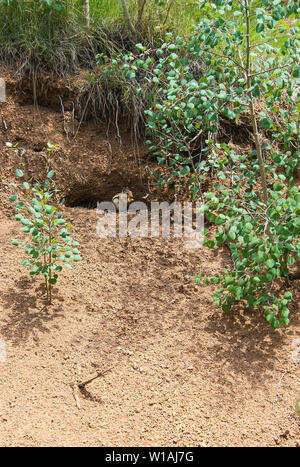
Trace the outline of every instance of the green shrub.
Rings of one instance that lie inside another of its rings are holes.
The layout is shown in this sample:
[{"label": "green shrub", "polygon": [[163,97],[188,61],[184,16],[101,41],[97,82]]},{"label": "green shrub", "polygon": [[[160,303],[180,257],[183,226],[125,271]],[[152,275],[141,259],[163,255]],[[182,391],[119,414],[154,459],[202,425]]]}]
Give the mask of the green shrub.
[{"label": "green shrub", "polygon": [[[207,232],[204,244],[211,249],[226,244],[230,249],[233,266],[231,270],[227,269],[211,278],[204,279],[205,284],[212,283],[221,286],[214,296],[215,304],[228,312],[237,301],[244,301],[246,307],[256,307],[263,308],[266,318],[274,329],[289,322],[289,310],[288,305],[292,298],[292,293],[288,290],[281,299],[281,293],[275,285],[276,278],[285,277],[287,286],[289,282],[290,267],[300,256],[300,192],[298,186],[286,187],[284,183],[287,177],[283,172],[277,177],[275,169],[273,171],[274,182],[272,187],[268,188],[268,203],[263,203],[253,189],[259,175],[259,168],[249,161],[248,156],[239,156],[224,145],[217,145],[218,149],[226,150],[226,163],[225,168],[223,156],[218,167],[218,158],[216,154],[211,162],[209,157],[205,164],[215,166],[217,177],[220,181],[214,193],[204,193],[206,218],[218,228],[211,239]],[[222,183],[229,178],[232,183],[226,186]],[[287,165],[286,172],[290,174],[290,169]],[[196,282],[199,282],[199,276],[195,276]]]},{"label": "green shrub", "polygon": [[[41,184],[37,182],[33,184],[29,181],[23,181],[23,187],[25,191],[25,198],[27,202],[18,201],[18,195],[12,195],[8,198],[15,204],[15,208],[20,212],[14,217],[22,224],[21,230],[31,235],[31,241],[22,244],[29,259],[24,259],[21,264],[30,268],[30,274],[32,277],[41,273],[44,277],[48,303],[51,303],[52,293],[52,286],[58,281],[58,275],[62,270],[64,264],[67,268],[72,269],[71,261],[77,262],[81,260],[80,254],[77,248],[79,244],[77,241],[73,241],[67,229],[72,225],[62,217],[62,212],[57,211],[56,207],[49,202],[58,191],[53,180],[54,170],[48,170],[45,182]],[[24,179],[23,169],[16,169],[15,173],[20,179]],[[48,142],[47,157],[55,146]],[[12,244],[18,246],[20,243],[18,239],[12,239]]]},{"label": "green shrub", "polygon": [[[289,322],[288,304],[293,297],[288,291],[281,300],[273,291],[275,279],[283,276],[288,280],[290,267],[299,257],[299,191],[295,184],[295,172],[299,164],[299,25],[296,19],[300,7],[293,0],[272,2],[267,0],[238,2],[231,0],[219,0],[215,3],[199,2],[203,14],[199,19],[195,32],[188,37],[174,37],[170,32],[160,47],[154,50],[137,43],[137,52],[119,56],[112,65],[121,67],[128,80],[139,84],[135,92],[142,92],[151,84],[151,105],[145,112],[147,116],[146,126],[150,150],[156,155],[162,170],[157,172],[159,185],[177,180],[190,173],[190,190],[193,198],[200,198],[204,201],[207,219],[219,228],[214,240],[206,238],[205,243],[209,248],[227,243],[232,255],[233,268],[210,280],[221,287],[214,296],[216,304],[228,311],[235,302],[243,300],[249,306],[263,307],[267,319],[274,328]],[[255,149],[246,155],[237,155],[227,147],[216,142],[222,121],[232,122],[233,126],[246,117],[252,127],[249,137]],[[216,193],[203,193],[203,186],[213,171],[220,180]]]}]

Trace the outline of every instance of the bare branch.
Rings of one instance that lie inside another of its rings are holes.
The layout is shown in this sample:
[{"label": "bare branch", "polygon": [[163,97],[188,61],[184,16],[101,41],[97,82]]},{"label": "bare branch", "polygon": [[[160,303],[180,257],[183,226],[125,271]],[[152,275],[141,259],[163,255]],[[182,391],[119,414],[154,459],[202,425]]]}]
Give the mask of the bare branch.
[{"label": "bare branch", "polygon": [[136,30],[131,20],[127,7],[125,0],[121,0],[123,8],[125,18],[131,31],[134,33],[132,34],[136,34]]}]

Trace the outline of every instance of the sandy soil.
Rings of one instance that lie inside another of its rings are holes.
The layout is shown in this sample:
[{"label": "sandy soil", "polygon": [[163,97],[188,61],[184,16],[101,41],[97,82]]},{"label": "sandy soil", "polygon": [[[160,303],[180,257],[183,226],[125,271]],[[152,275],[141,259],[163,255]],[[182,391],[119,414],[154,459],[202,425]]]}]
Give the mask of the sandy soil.
[{"label": "sandy soil", "polygon": [[[300,363],[293,362],[294,341],[299,335],[300,326],[299,303],[299,280],[293,283],[294,299],[289,327],[273,331],[262,315],[238,309],[227,315],[215,307],[212,299],[213,287],[193,284],[193,277],[201,267],[208,275],[220,270],[230,261],[227,250],[187,249],[183,239],[128,239],[122,247],[118,239],[100,239],[96,232],[97,214],[91,207],[95,200],[108,200],[125,185],[131,187],[137,200],[150,191],[153,200],[160,196],[146,178],[152,166],[143,147],[137,155],[132,149],[130,133],[122,133],[122,147],[118,136],[107,133],[106,128],[86,123],[82,125],[75,140],[65,134],[63,115],[51,109],[23,103],[20,91],[10,82],[7,102],[0,104],[0,174],[3,182],[0,187],[0,340],[2,351],[0,362],[0,446],[300,446],[300,424],[294,408],[299,392]],[[11,238],[22,238],[5,186],[10,181],[15,181],[14,172],[22,158],[5,148],[6,140],[25,148],[26,175],[38,178],[44,167],[43,150],[49,140],[59,145],[50,161],[70,206],[63,208],[64,214],[73,224],[73,235],[79,241],[83,259],[73,270],[64,272],[54,290],[53,304],[49,306],[45,303],[42,279],[30,277],[20,262],[24,257],[24,250],[11,245]],[[100,372],[100,376],[80,390],[77,385]],[[65,114],[65,127],[71,128],[71,111]],[[7,354],[3,358],[3,345]]]}]

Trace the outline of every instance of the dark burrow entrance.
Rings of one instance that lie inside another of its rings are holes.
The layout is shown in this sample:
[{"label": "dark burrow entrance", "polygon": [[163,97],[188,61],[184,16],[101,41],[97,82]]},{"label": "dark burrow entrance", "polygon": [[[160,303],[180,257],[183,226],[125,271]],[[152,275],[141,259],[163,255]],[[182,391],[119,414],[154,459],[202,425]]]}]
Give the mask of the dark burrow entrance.
[{"label": "dark burrow entrance", "polygon": [[147,183],[142,181],[138,178],[127,179],[119,174],[116,181],[115,177],[102,178],[97,180],[97,182],[93,179],[82,184],[76,183],[70,186],[66,193],[64,200],[65,206],[74,208],[79,207],[87,209],[94,209],[97,207],[97,203],[105,201],[106,202],[111,202],[113,197],[118,193],[125,189],[129,189],[133,194],[134,200],[139,201],[143,201],[144,196],[147,194]]}]

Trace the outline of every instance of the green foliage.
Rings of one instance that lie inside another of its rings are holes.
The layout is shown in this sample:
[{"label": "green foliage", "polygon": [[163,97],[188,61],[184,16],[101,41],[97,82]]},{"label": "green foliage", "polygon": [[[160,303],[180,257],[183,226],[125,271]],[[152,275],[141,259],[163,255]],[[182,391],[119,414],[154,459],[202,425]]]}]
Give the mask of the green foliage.
[{"label": "green foliage", "polygon": [[[53,11],[61,11],[63,8],[63,4],[64,3],[59,0],[33,0],[31,5],[33,8],[43,12],[47,14],[49,14]],[[4,7],[11,8],[15,10],[18,10],[18,8],[23,7],[23,0],[2,0],[2,3]]]},{"label": "green foliage", "polygon": [[[29,200],[26,202],[18,201],[18,195],[12,195],[8,198],[15,204],[15,207],[18,212],[14,218],[21,223],[21,230],[31,235],[31,241],[22,244],[29,259],[24,259],[21,264],[30,268],[30,275],[33,276],[40,274],[44,275],[48,302],[51,303],[52,287],[58,281],[58,275],[62,270],[62,264],[72,270],[71,262],[77,262],[81,260],[80,254],[77,248],[79,244],[77,241],[73,241],[67,229],[72,225],[62,217],[62,212],[57,211],[57,209],[54,205],[50,204],[51,200],[59,191],[56,187],[53,180],[54,170],[48,170],[48,162],[46,166],[47,172],[46,179],[42,185],[38,182],[31,184],[31,180],[22,182],[25,193],[24,198]],[[22,169],[16,169],[15,173],[20,179],[24,179],[24,175]],[[48,143],[47,152],[48,157],[55,145]],[[12,239],[12,245],[19,246],[19,240],[17,239]]]},{"label": "green foliage", "polygon": [[[298,73],[299,51],[299,27],[286,25],[282,28],[279,23],[298,10],[295,2],[262,2],[261,8],[257,8],[257,3],[246,0],[243,5],[235,5],[233,17],[243,15],[246,24],[234,20],[226,21],[222,16],[225,8],[234,6],[232,2],[220,1],[211,19],[203,22],[199,29],[204,52],[209,53],[221,42],[221,54],[219,44],[217,53],[213,52],[212,68],[216,77],[216,61],[220,72],[229,69],[230,79],[221,78],[227,89],[223,94],[225,103],[230,102],[234,113],[243,106],[249,107],[255,143],[254,156],[258,156],[258,165],[252,157],[251,163],[223,147],[231,167],[230,172],[222,166],[217,172],[220,179],[231,179],[230,186],[219,186],[219,197],[208,192],[204,196],[206,200],[207,219],[218,227],[213,240],[207,238],[205,243],[209,248],[225,243],[230,246],[233,268],[211,278],[210,282],[221,286],[214,296],[215,303],[225,311],[229,311],[235,302],[244,301],[247,307],[263,308],[267,321],[275,328],[289,323],[289,303],[293,297],[288,290],[281,299],[276,296],[274,281],[279,277],[289,278],[289,268],[300,256],[299,189],[295,187],[293,174],[299,156],[297,118],[297,109],[299,85]],[[284,150],[275,152],[270,144],[265,150],[271,163],[264,161],[257,120],[262,128],[268,131]],[[254,192],[257,178],[260,174],[264,194],[262,202],[259,189]],[[264,108],[258,116],[254,102],[259,99]],[[255,43],[250,22],[255,25]],[[284,42],[279,34],[284,34]]]},{"label": "green foliage", "polygon": [[[211,249],[226,243],[230,249],[233,266],[231,270],[225,269],[222,274],[217,274],[209,279],[205,279],[205,283],[212,283],[220,286],[219,290],[214,294],[214,300],[217,306],[221,306],[224,311],[229,311],[235,302],[244,300],[246,307],[262,307],[266,317],[274,329],[289,322],[289,311],[288,304],[292,298],[291,292],[287,291],[282,299],[277,297],[274,281],[280,277],[284,277],[288,280],[289,268],[300,256],[300,193],[299,188],[295,186],[287,188],[282,182],[275,181],[272,188],[268,189],[269,199],[267,206],[262,202],[252,188],[256,182],[258,168],[250,162],[247,156],[238,156],[224,144],[216,144],[221,155],[224,150],[228,161],[225,168],[220,161],[217,175],[221,183],[216,185],[216,193],[204,193],[205,203],[206,220],[218,226],[213,238],[206,237],[204,244]],[[215,152],[212,162],[209,157],[205,164],[213,164],[217,168],[219,160],[223,160],[224,156],[218,158]],[[269,167],[269,177],[277,178],[275,167]],[[221,173],[232,182],[229,187],[222,185],[223,177]],[[290,174],[290,167],[286,167],[285,172]],[[286,177],[282,172],[280,180]],[[242,192],[243,185],[248,187]]]},{"label": "green foliage", "polygon": [[[291,27],[282,19],[297,9],[293,1],[288,8],[282,1],[273,7],[272,15],[262,15],[263,8],[254,9],[259,24],[267,18],[270,22],[267,31],[254,34],[258,43],[250,44],[245,29],[245,25],[236,13],[246,13],[240,2],[218,1],[218,7],[211,5],[208,15],[200,18],[195,33],[188,38],[174,37],[171,33],[167,34],[165,40],[157,50],[148,49],[141,44],[137,44],[138,53],[122,54],[111,62],[111,70],[121,64],[127,82],[133,82],[138,95],[148,90],[152,105],[146,110],[148,141],[151,151],[158,156],[159,166],[167,165],[169,170],[160,180],[162,184],[188,172],[192,162],[198,155],[208,133],[217,133],[221,120],[238,120],[254,103],[255,99],[264,98],[264,108],[259,115],[253,115],[253,119],[259,119],[262,128],[271,131],[273,138],[288,143],[292,149],[296,149],[298,109],[297,111],[299,44],[297,25]],[[285,25],[279,28],[280,20]],[[261,150],[256,146],[258,156]],[[280,103],[284,99],[284,108]],[[199,65],[195,72],[195,64]],[[286,39],[282,44],[282,37]]]},{"label": "green foliage", "polygon": [[19,67],[22,73],[30,72],[34,69],[48,70],[57,75],[64,76],[81,68],[92,70],[95,66],[95,55],[101,51],[110,54],[118,48],[132,49],[136,40],[141,40],[150,45],[155,43],[164,35],[167,30],[175,30],[183,34],[189,32],[193,26],[194,18],[199,12],[198,4],[186,0],[167,0],[160,5],[155,4],[155,0],[146,0],[142,21],[138,22],[138,0],[125,0],[137,31],[136,37],[132,37],[132,33],[128,28],[120,0],[90,0],[90,27],[86,25],[82,0],[31,0],[0,0],[0,58]]},{"label": "green foliage", "polygon": [[[206,238],[205,245],[211,248],[226,243],[230,249],[234,268],[205,281],[221,285],[214,296],[216,304],[228,312],[234,303],[242,301],[249,307],[263,308],[266,318],[274,329],[289,322],[288,304],[293,297],[289,291],[281,298],[276,296],[275,280],[280,277],[288,278],[289,268],[299,256],[299,190],[295,186],[294,173],[299,155],[299,23],[296,19],[300,9],[295,1],[246,1],[219,0],[215,3],[199,2],[202,12],[194,33],[187,38],[167,34],[163,43],[156,50],[137,43],[137,53],[122,54],[110,65],[121,68],[127,80],[136,83],[136,93],[151,89],[150,106],[145,112],[147,116],[146,126],[150,150],[157,156],[158,164],[162,169],[156,173],[160,185],[190,174],[190,190],[193,198],[202,198],[206,203],[205,208],[207,220],[216,225],[218,230],[214,239]],[[255,150],[246,156],[235,154],[228,146],[215,143],[222,121],[239,122],[246,114],[250,115]],[[221,181],[216,187],[218,193],[202,193],[202,186],[213,172]],[[263,132],[267,138],[267,144],[263,143]]]}]

